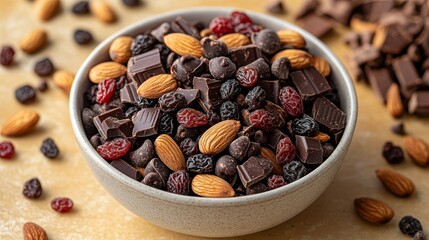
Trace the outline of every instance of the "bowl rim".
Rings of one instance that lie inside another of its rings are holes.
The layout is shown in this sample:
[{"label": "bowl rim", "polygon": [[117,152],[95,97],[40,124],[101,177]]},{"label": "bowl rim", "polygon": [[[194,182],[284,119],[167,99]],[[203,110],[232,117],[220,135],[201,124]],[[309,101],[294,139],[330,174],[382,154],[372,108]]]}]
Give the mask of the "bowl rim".
[{"label": "bowl rim", "polygon": [[237,197],[225,198],[210,198],[180,195],[157,189],[143,184],[130,178],[114,168],[97,153],[90,143],[84,131],[82,123],[80,110],[77,105],[82,94],[78,92],[78,86],[87,81],[87,73],[101,50],[119,36],[124,35],[141,27],[140,26],[160,21],[160,19],[174,17],[180,15],[185,16],[190,13],[201,13],[199,14],[218,12],[222,14],[228,13],[238,8],[220,7],[196,7],[169,11],[164,13],[151,16],[129,25],[125,26],[108,37],[97,46],[88,56],[80,67],[74,80],[70,95],[70,101],[69,105],[71,122],[76,141],[80,145],[81,151],[85,151],[88,155],[87,161],[93,161],[104,173],[109,175],[121,183],[136,191],[157,199],[174,203],[197,206],[239,206],[245,204],[254,204],[272,200],[295,191],[312,182],[319,176],[333,166],[336,161],[340,161],[351,142],[356,125],[357,115],[357,98],[353,82],[350,77],[343,64],[323,42],[305,30],[285,20],[261,13],[245,9],[241,9],[252,17],[261,19],[281,25],[288,29],[298,32],[324,54],[332,66],[338,70],[339,77],[345,81],[346,89],[350,102],[350,114],[347,114],[347,121],[342,138],[332,154],[319,166],[314,170],[302,178],[283,187],[257,194]]}]

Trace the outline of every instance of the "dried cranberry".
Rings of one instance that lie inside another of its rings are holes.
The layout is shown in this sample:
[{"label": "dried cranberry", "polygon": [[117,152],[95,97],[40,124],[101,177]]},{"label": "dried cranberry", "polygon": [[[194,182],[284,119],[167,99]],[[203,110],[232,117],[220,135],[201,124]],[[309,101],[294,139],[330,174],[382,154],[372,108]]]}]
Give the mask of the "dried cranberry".
[{"label": "dried cranberry", "polygon": [[185,107],[186,107],[187,103],[185,96],[179,93],[175,92],[171,92],[163,95],[158,99],[159,106],[163,112],[171,112],[176,111]]},{"label": "dried cranberry", "polygon": [[32,86],[28,85],[25,85],[20,87],[15,90],[15,96],[16,100],[23,104],[26,104],[31,102],[35,100],[36,96],[36,91]]},{"label": "dried cranberry", "polygon": [[229,33],[233,33],[234,31],[234,27],[230,18],[224,16],[221,16],[214,18],[210,23],[209,27],[212,32],[213,33],[219,36],[221,36]]},{"label": "dried cranberry", "polygon": [[253,111],[249,116],[249,120],[252,125],[254,128],[263,130],[269,132],[273,130],[276,126],[276,121],[275,117],[271,113],[264,109],[260,109]]},{"label": "dried cranberry", "polygon": [[277,175],[271,175],[267,180],[267,184],[270,190],[273,189],[283,186],[287,184],[283,176]]},{"label": "dried cranberry", "polygon": [[243,24],[239,24],[234,27],[234,31],[241,34],[245,35],[250,38],[253,33],[256,33],[262,30],[263,28],[260,26],[255,24],[249,23],[245,23]]},{"label": "dried cranberry", "polygon": [[11,46],[3,46],[0,53],[0,64],[4,66],[8,66],[12,64],[13,63],[13,59],[15,52]]},{"label": "dried cranberry", "polygon": [[252,21],[248,15],[243,12],[237,11],[233,11],[230,16],[231,21],[234,27],[240,24],[251,23],[252,23]]},{"label": "dried cranberry", "polygon": [[241,86],[247,87],[251,87],[258,81],[259,77],[258,71],[255,68],[247,66],[243,66],[238,69],[235,75],[237,79]]},{"label": "dried cranberry", "polygon": [[116,83],[115,79],[105,79],[98,84],[98,88],[96,96],[96,102],[99,103],[108,103],[114,94],[115,92],[116,87]]},{"label": "dried cranberry", "polygon": [[0,143],[0,158],[7,159],[12,159],[14,156],[15,152],[13,144],[10,142],[4,141]]},{"label": "dried cranberry", "polygon": [[32,199],[36,199],[40,197],[42,193],[42,187],[40,181],[37,179],[39,178],[33,178],[25,182],[23,190],[23,195],[28,198]]},{"label": "dried cranberry", "polygon": [[101,145],[97,147],[97,151],[104,159],[109,160],[114,160],[125,155],[130,149],[131,148],[131,144],[129,140],[122,138],[116,138]]},{"label": "dried cranberry", "polygon": [[258,87],[254,87],[251,91],[250,90],[246,96],[245,101],[249,108],[249,110],[252,110],[260,108],[264,102],[266,97],[266,93],[264,89],[263,90],[260,86],[256,86]]},{"label": "dried cranberry", "polygon": [[167,182],[167,191],[170,192],[183,195],[188,195],[190,191],[190,186],[191,180],[188,173],[182,169],[171,174],[170,175]]},{"label": "dried cranberry", "polygon": [[201,173],[209,173],[213,171],[213,162],[212,158],[206,155],[202,154],[197,154],[188,158],[186,162],[186,168],[188,172]]},{"label": "dried cranberry", "polygon": [[282,165],[282,166],[294,160],[296,155],[295,147],[292,142],[290,138],[286,136],[286,137],[280,140],[277,145],[276,150],[276,158],[280,165]]},{"label": "dried cranberry", "polygon": [[35,66],[34,67],[34,71],[37,75],[42,77],[47,76],[53,73],[54,69],[54,66],[52,62],[49,58],[45,58],[36,62]]},{"label": "dried cranberry", "polygon": [[297,117],[303,114],[303,104],[302,99],[298,92],[290,86],[286,86],[281,89],[279,94],[279,98],[284,110],[290,115],[293,117]]},{"label": "dried cranberry", "polygon": [[56,144],[53,139],[49,138],[46,138],[43,142],[40,148],[40,151],[48,158],[54,158],[58,156],[59,152],[59,150]]},{"label": "dried cranberry", "polygon": [[203,126],[207,124],[208,122],[208,116],[202,112],[199,111],[191,108],[184,108],[177,113],[177,121],[181,124],[185,126],[187,128],[193,128]]},{"label": "dried cranberry", "polygon": [[56,211],[62,213],[71,211],[73,207],[73,202],[71,199],[64,197],[56,197],[58,198],[54,198],[51,202],[51,207]]},{"label": "dried cranberry", "polygon": [[302,162],[298,161],[292,161],[288,163],[287,163],[283,166],[284,178],[287,183],[290,183],[295,181],[303,177],[308,173],[308,169],[306,168]]}]

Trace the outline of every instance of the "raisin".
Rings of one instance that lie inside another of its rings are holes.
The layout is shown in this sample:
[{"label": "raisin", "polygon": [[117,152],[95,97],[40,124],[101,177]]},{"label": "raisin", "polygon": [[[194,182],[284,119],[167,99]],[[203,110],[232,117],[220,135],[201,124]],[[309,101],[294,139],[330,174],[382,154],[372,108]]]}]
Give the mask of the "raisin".
[{"label": "raisin", "polygon": [[257,183],[251,186],[246,189],[246,195],[251,195],[264,192],[269,190],[269,188],[264,184],[260,182]]},{"label": "raisin", "polygon": [[418,231],[423,231],[422,226],[419,220],[411,216],[405,216],[400,220],[399,225],[399,227],[402,233],[410,236],[414,236]]},{"label": "raisin", "polygon": [[97,151],[100,155],[102,157],[107,160],[114,160],[125,155],[130,150],[131,146],[131,145],[130,141],[124,138],[117,138],[110,141],[108,141],[101,145],[97,147]]},{"label": "raisin", "polygon": [[167,182],[167,191],[170,192],[182,195],[189,195],[190,189],[191,180],[189,175],[186,171],[182,170],[180,170],[170,174],[170,175]]},{"label": "raisin", "polygon": [[303,177],[308,173],[308,169],[299,161],[291,161],[283,166],[284,178],[287,183],[291,183]]},{"label": "raisin", "polygon": [[120,90],[121,89],[128,83],[129,83],[128,79],[127,79],[126,75],[123,75],[119,77],[116,81],[116,91]]},{"label": "raisin", "polygon": [[28,85],[24,85],[16,89],[15,93],[15,97],[17,100],[18,101],[23,104],[27,104],[35,100],[36,96],[36,92],[34,88],[32,86]]},{"label": "raisin", "polygon": [[0,143],[0,158],[7,159],[12,159],[14,157],[15,153],[14,147],[12,143],[7,141],[4,141]]},{"label": "raisin", "polygon": [[167,134],[171,136],[175,135],[174,134],[175,126],[174,120],[170,115],[166,113],[162,113],[160,121],[160,126],[159,124],[158,131],[161,133]]},{"label": "raisin", "polygon": [[256,86],[258,87],[254,87],[251,91],[250,90],[246,96],[245,101],[250,110],[252,110],[260,108],[265,100],[266,96],[266,93],[264,89],[263,90],[260,86]]},{"label": "raisin", "polygon": [[213,112],[209,113],[209,115],[208,126],[212,126],[221,121],[221,117],[218,113],[214,112]]},{"label": "raisin", "polygon": [[303,114],[302,118],[295,118],[293,121],[291,126],[294,133],[298,135],[305,136],[313,136],[319,131],[319,127],[317,123],[313,118],[306,114]]},{"label": "raisin", "polygon": [[154,47],[159,49],[161,60],[162,63],[164,68],[166,69],[170,69],[168,68],[167,67],[167,61],[168,57],[171,52],[169,48],[164,44],[156,44]]},{"label": "raisin", "polygon": [[130,7],[134,7],[140,5],[140,0],[122,0],[122,2],[125,6]]},{"label": "raisin", "polygon": [[179,93],[175,92],[171,92],[163,95],[158,99],[158,103],[161,110],[165,112],[171,112],[179,110],[185,107],[186,107],[187,103],[185,96]]},{"label": "raisin", "polygon": [[240,92],[241,92],[241,88],[239,83],[237,80],[233,79],[230,79],[222,83],[220,90],[221,98],[225,100],[231,100],[235,99]]},{"label": "raisin", "polygon": [[184,139],[186,138],[190,138],[194,140],[198,137],[199,133],[199,129],[197,128],[187,128],[183,125],[179,125],[177,129],[177,130],[176,134],[175,139],[179,142]]},{"label": "raisin", "polygon": [[426,236],[423,231],[417,231],[414,236],[413,239],[416,240],[427,240]]},{"label": "raisin", "polygon": [[267,180],[267,184],[270,190],[273,189],[283,186],[287,184],[283,176],[277,175],[271,175]]},{"label": "raisin", "polygon": [[238,105],[235,103],[230,101],[226,101],[224,102],[223,102],[220,108],[220,115],[222,120],[239,120],[240,113],[239,110]]},{"label": "raisin", "polygon": [[141,35],[137,35],[134,39],[131,48],[133,56],[138,55],[147,51],[153,48],[153,47],[157,42],[157,41],[153,36],[145,34],[139,34]]},{"label": "raisin", "polygon": [[98,85],[91,85],[93,86],[89,87],[85,93],[85,97],[88,103],[90,104],[94,104],[96,102],[96,98],[98,89]]},{"label": "raisin", "polygon": [[41,92],[43,92],[47,90],[48,89],[48,85],[46,81],[45,80],[41,80],[38,86],[37,85],[37,90]]},{"label": "raisin", "polygon": [[234,31],[237,33],[241,33],[250,38],[253,33],[256,33],[262,30],[263,28],[260,26],[256,24],[250,23],[246,23],[242,24],[239,24],[234,27]]},{"label": "raisin", "polygon": [[206,155],[202,154],[197,154],[188,158],[186,162],[186,168],[188,172],[203,173],[209,173],[213,171],[213,162],[212,158]]},{"label": "raisin", "polygon": [[276,123],[275,117],[271,113],[264,109],[260,109],[253,111],[249,116],[249,120],[252,125],[254,128],[263,130],[267,132],[274,130]]},{"label": "raisin", "polygon": [[230,18],[223,16],[219,16],[211,20],[209,27],[212,33],[216,34],[217,36],[221,36],[229,33],[233,33],[234,31],[234,27]]},{"label": "raisin", "polygon": [[148,108],[153,107],[155,106],[157,102],[154,99],[140,98],[139,102],[137,104],[139,107],[144,108]]},{"label": "raisin", "polygon": [[202,112],[199,111],[191,108],[185,108],[180,110],[177,114],[177,121],[181,124],[188,128],[193,128],[203,126],[207,124],[208,122],[208,116]]},{"label": "raisin", "polygon": [[77,15],[80,15],[87,14],[91,11],[89,9],[89,5],[88,1],[80,1],[76,3],[72,6],[72,12]]},{"label": "raisin", "polygon": [[180,142],[180,148],[182,152],[186,157],[190,157],[190,156],[198,154],[199,150],[198,148],[198,144],[190,138],[186,138]]},{"label": "raisin", "polygon": [[287,113],[293,117],[297,117],[301,115],[303,112],[303,104],[302,99],[298,92],[296,90],[289,86],[285,87],[283,87],[280,91],[279,95],[279,99],[281,103],[283,108]]},{"label": "raisin", "polygon": [[396,134],[399,135],[405,135],[406,133],[405,129],[404,124],[403,122],[396,122],[398,123],[394,123],[391,127],[391,131]]},{"label": "raisin", "polygon": [[393,143],[389,141],[384,144],[382,154],[386,161],[391,164],[395,164],[403,162],[404,158],[404,154],[402,149],[398,146],[393,145]]},{"label": "raisin", "polygon": [[251,23],[252,23],[252,21],[248,15],[243,12],[237,11],[233,11],[230,15],[231,23],[232,21],[233,26],[236,26],[240,24]]},{"label": "raisin", "polygon": [[278,143],[276,149],[276,158],[279,164],[282,165],[289,163],[295,159],[296,154],[295,147],[292,142],[290,138],[286,136],[286,137],[281,139]]},{"label": "raisin", "polygon": [[40,148],[40,151],[47,157],[52,159],[53,158],[57,157],[59,153],[59,150],[53,139],[49,138],[46,138],[43,142]]},{"label": "raisin", "polygon": [[115,79],[105,79],[98,84],[98,89],[96,95],[96,102],[99,103],[108,103],[113,96],[115,92],[116,87],[116,83]]},{"label": "raisin", "polygon": [[34,67],[34,71],[37,75],[42,77],[51,75],[52,74],[54,70],[54,66],[52,62],[49,58],[45,58],[36,62]]},{"label": "raisin", "polygon": [[242,66],[244,67],[240,67],[236,72],[235,76],[241,86],[246,87],[252,87],[257,82],[259,78],[257,69],[252,67],[246,66]]},{"label": "raisin", "polygon": [[91,43],[93,41],[93,37],[91,33],[89,31],[81,29],[78,29],[74,31],[73,37],[76,43],[80,45],[83,45]]},{"label": "raisin", "polygon": [[4,66],[8,66],[12,64],[13,62],[14,55],[15,53],[14,49],[10,46],[6,46],[8,45],[4,46],[3,46],[0,53],[0,64]]},{"label": "raisin", "polygon": [[71,199],[64,197],[59,197],[52,199],[51,204],[52,209],[53,209],[58,212],[62,213],[71,211],[73,207],[73,202]]},{"label": "raisin", "polygon": [[25,182],[23,190],[23,195],[28,198],[32,199],[36,199],[40,197],[42,193],[42,187],[40,182],[38,178],[33,178]]}]

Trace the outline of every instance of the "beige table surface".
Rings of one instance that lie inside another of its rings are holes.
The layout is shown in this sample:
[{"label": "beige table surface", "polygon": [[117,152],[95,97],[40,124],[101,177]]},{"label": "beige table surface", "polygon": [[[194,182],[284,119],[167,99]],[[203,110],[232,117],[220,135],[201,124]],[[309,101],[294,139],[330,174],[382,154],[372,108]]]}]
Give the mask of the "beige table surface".
[{"label": "beige table surface", "polygon": [[[32,71],[33,63],[45,55],[51,57],[58,68],[76,72],[82,62],[96,44],[85,47],[79,47],[72,41],[72,31],[79,27],[90,29],[98,42],[122,27],[149,16],[169,10],[203,5],[226,6],[262,11],[266,1],[256,0],[189,1],[181,0],[147,0],[144,6],[133,9],[127,9],[117,0],[110,1],[120,17],[120,21],[112,25],[105,25],[90,17],[77,17],[68,12],[74,0],[62,0],[64,12],[46,24],[37,21],[32,10],[32,2],[24,0],[0,0],[0,45],[8,43],[17,46],[18,39],[28,30],[36,26],[44,26],[49,33],[50,44],[46,49],[35,55],[28,56],[19,51],[16,56],[17,65],[9,69],[0,67],[0,124],[13,113],[22,108],[31,108],[41,113],[41,120],[36,130],[30,134],[22,137],[8,139],[0,136],[0,141],[9,140],[15,144],[17,155],[13,161],[0,161],[0,239],[22,239],[22,225],[28,221],[36,222],[45,228],[51,239],[200,239],[200,238],[179,234],[157,227],[136,216],[118,204],[100,185],[91,174],[75,142],[69,120],[67,97],[50,83],[50,90],[40,95],[35,103],[25,106],[18,103],[14,97],[14,88],[27,83],[36,85],[39,79]],[[380,156],[381,147],[387,139],[401,144],[403,140],[389,131],[389,127],[394,121],[375,97],[367,86],[356,85],[359,101],[359,120],[350,150],[340,172],[328,190],[311,206],[293,219],[274,228],[258,233],[233,239],[410,239],[401,234],[397,226],[402,215],[410,214],[419,218],[425,228],[429,228],[429,210],[427,203],[429,199],[429,170],[417,167],[409,159],[394,168],[414,180],[418,192],[408,199],[401,199],[393,196],[386,191],[375,177],[374,170],[379,167],[390,167]],[[353,199],[362,196],[369,196],[383,199],[390,204],[395,211],[395,216],[390,223],[383,226],[377,226],[366,223],[356,216],[353,206]],[[41,181],[44,189],[43,198],[33,201],[24,198],[22,194],[22,185],[28,179],[37,176]],[[406,118],[406,126],[409,133],[429,141],[429,121],[415,118]],[[55,160],[47,160],[39,151],[40,142],[47,136],[54,137],[61,150],[61,156]],[[50,208],[50,199],[58,196],[67,196],[74,200],[75,206],[73,212],[59,215]],[[346,50],[341,41],[341,34],[336,32],[324,39],[334,52],[342,58]],[[287,1],[290,12],[295,9],[298,1]],[[284,19],[291,19],[289,14]]]}]

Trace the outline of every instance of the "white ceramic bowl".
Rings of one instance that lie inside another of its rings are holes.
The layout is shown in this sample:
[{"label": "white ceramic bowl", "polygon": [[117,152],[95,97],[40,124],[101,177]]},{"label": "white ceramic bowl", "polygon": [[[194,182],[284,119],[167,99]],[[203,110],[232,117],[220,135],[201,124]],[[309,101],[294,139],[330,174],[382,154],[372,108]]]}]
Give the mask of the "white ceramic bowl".
[{"label": "white ceramic bowl", "polygon": [[192,235],[212,237],[226,237],[249,234],[270,228],[290,219],[305,209],[321,195],[332,181],[340,167],[351,141],[355,127],[357,115],[357,100],[352,81],[341,63],[327,47],[318,39],[302,29],[292,24],[270,16],[254,12],[246,11],[255,22],[273,30],[291,29],[303,35],[307,42],[307,46],[311,53],[324,57],[330,63],[332,71],[332,78],[338,88],[341,101],[342,109],[347,115],[347,124],[341,141],[331,156],[319,167],[301,179],[286,186],[277,189],[254,195],[221,199],[183,196],[156,189],[145,185],[130,178],[113,168],[102,158],[96,152],[85,135],[81,119],[81,111],[83,107],[83,93],[89,85],[88,74],[90,68],[96,64],[107,60],[109,44],[119,35],[137,35],[146,29],[155,27],[164,22],[173,20],[176,16],[182,16],[186,19],[207,23],[213,18],[220,15],[227,15],[234,9],[220,8],[195,8],[166,13],[145,19],[122,29],[105,40],[93,51],[82,65],[76,76],[70,96],[70,104],[71,120],[76,139],[83,154],[94,175],[106,190],[125,207],[137,215],[158,226],[178,232]]}]

